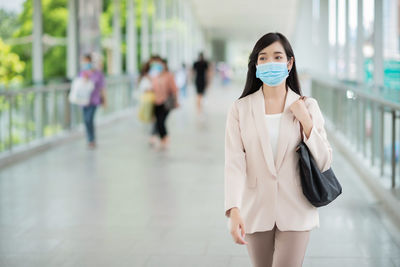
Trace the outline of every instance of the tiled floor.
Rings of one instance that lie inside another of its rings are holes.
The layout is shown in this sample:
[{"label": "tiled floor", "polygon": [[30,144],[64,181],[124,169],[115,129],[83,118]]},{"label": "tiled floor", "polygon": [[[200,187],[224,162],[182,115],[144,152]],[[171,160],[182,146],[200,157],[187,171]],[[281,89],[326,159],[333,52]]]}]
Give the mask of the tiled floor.
[{"label": "tiled floor", "polygon": [[[169,151],[158,151],[150,148],[147,143],[148,128],[141,125],[136,121],[135,114],[130,118],[99,130],[99,148],[94,151],[86,150],[83,141],[76,141],[60,146],[19,164],[0,171],[0,266],[167,266],[250,266],[246,248],[232,243],[223,212],[223,156],[225,117],[228,106],[240,93],[240,88],[233,86],[225,88],[212,89],[207,98],[207,111],[205,116],[197,116],[192,108],[193,100],[187,101],[182,108],[171,115],[169,123],[172,143]],[[340,198],[329,206],[320,210],[321,228],[313,231],[304,264],[305,267],[389,267],[400,266],[400,240],[396,240],[393,228],[388,228],[378,202],[374,199],[342,156],[337,151],[334,155],[334,168],[343,185],[344,193]]]}]

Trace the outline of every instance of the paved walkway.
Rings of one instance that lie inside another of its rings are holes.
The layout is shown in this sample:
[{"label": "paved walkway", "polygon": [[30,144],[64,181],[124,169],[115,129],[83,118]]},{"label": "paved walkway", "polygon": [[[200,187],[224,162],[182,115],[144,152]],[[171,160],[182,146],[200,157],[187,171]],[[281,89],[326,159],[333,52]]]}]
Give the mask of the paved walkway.
[{"label": "paved walkway", "polygon": [[[246,248],[232,243],[223,213],[223,160],[225,116],[229,105],[240,93],[240,88],[233,86],[225,88],[213,89],[207,97],[207,114],[203,117],[197,117],[192,107],[193,100],[189,101],[178,111],[172,113],[169,123],[172,144],[170,150],[161,152],[150,148],[147,143],[148,128],[139,124],[134,115],[130,118],[99,129],[99,148],[94,151],[87,150],[83,140],[71,142],[57,147],[28,160],[0,171],[0,266],[114,266],[250,266]],[[361,267],[365,266],[378,267],[400,266],[400,240],[395,239],[394,230],[388,226],[377,201],[373,198],[341,155],[336,152],[334,156],[334,168],[343,185],[344,195],[328,207],[321,209],[321,228],[313,231],[305,260],[304,267]]]}]

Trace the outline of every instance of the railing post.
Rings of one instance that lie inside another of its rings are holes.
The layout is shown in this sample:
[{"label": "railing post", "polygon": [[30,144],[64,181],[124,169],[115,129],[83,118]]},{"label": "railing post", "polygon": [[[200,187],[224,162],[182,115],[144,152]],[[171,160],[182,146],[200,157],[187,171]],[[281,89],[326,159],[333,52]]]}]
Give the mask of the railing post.
[{"label": "railing post", "polygon": [[385,159],[384,148],[384,124],[385,126],[384,119],[384,114],[385,116],[384,107],[382,106],[380,106],[380,145],[380,155],[381,159],[380,164],[380,175],[383,176],[384,174]]},{"label": "railing post", "polygon": [[334,93],[334,90],[331,91],[332,98],[333,102],[332,100],[331,107],[333,116],[334,126],[335,130],[339,129],[338,122],[337,108],[336,110],[335,107],[336,105],[337,107],[337,94]]},{"label": "railing post", "polygon": [[29,106],[27,93],[24,93],[24,120],[25,140],[28,145],[29,142],[29,110]]},{"label": "railing post", "polygon": [[371,101],[370,100],[371,118],[371,127],[370,131],[371,153],[371,165],[374,166],[375,164],[375,144],[376,146],[375,139],[375,125],[376,121],[375,112],[375,106],[373,102]]},{"label": "railing post", "polygon": [[355,112],[355,102],[354,98],[351,98],[350,103],[350,111],[351,123],[350,127],[351,129],[351,137],[350,141],[352,141],[353,145],[356,141],[356,130],[354,126],[355,124],[356,126],[355,117],[356,119]]},{"label": "railing post", "polygon": [[351,99],[347,97],[347,93],[346,93],[345,97],[345,101],[346,113],[345,111],[346,117],[346,136],[348,140],[351,140],[352,134],[351,122],[352,120],[351,103]]},{"label": "railing post", "polygon": [[64,127],[62,128],[70,130],[71,128],[71,110],[69,101],[68,97],[69,91],[65,91],[63,95],[64,103]]},{"label": "railing post", "polygon": [[367,157],[366,152],[366,122],[365,124],[366,116],[366,103],[364,99],[362,102],[362,110],[361,114],[362,122],[362,152],[364,157]]},{"label": "railing post", "polygon": [[11,93],[8,98],[9,100],[9,121],[8,125],[9,143],[9,147],[8,145],[9,151],[12,151],[13,145],[13,129],[12,131],[13,123],[13,118],[12,114],[13,104],[13,97]]},{"label": "railing post", "polygon": [[54,135],[57,131],[58,125],[58,121],[57,119],[58,117],[57,92],[58,94],[57,90],[54,90],[51,95],[51,100],[52,98],[51,104],[52,108],[51,106],[52,111],[51,116],[52,116],[51,121],[52,126],[51,127]]},{"label": "railing post", "polygon": [[391,187],[394,188],[395,188],[396,161],[396,152],[395,148],[396,136],[396,111],[394,110],[392,110],[392,135],[391,154]]},{"label": "railing post", "polygon": [[337,103],[336,107],[337,117],[338,128],[343,134],[343,118],[342,113],[341,100],[341,96],[340,92],[341,91],[337,92],[336,97]]},{"label": "railing post", "polygon": [[356,144],[356,150],[359,151],[361,150],[361,130],[360,132],[361,124],[360,111],[361,107],[361,103],[362,102],[358,101],[356,103],[356,109],[357,107],[356,114],[356,137],[357,135]]},{"label": "railing post", "polygon": [[43,113],[42,102],[43,97],[41,92],[40,91],[36,89],[34,92],[35,99],[34,104],[35,114],[34,119],[35,125],[36,139],[40,139],[43,135],[43,129],[42,125],[43,121]]}]

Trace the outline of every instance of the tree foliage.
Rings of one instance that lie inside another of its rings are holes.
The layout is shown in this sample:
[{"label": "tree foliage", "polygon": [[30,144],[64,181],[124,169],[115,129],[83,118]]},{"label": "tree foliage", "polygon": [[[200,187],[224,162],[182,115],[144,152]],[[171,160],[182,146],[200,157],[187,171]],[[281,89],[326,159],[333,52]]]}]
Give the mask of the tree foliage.
[{"label": "tree foliage", "polygon": [[2,9],[0,9],[0,22],[1,20],[0,27],[0,37],[4,40],[8,39],[8,38],[12,37],[12,35],[18,27],[18,18],[16,14]]},{"label": "tree foliage", "polygon": [[[68,12],[67,7],[67,0],[42,0],[42,9],[43,33],[53,37],[66,37]],[[48,46],[44,45],[44,79],[47,80],[55,78],[61,78],[65,76],[66,70],[66,47],[61,45],[55,46]],[[13,34],[14,37],[22,37],[31,35],[33,28],[33,0],[26,0],[23,5],[23,11],[19,14],[18,19],[20,26]],[[32,46],[31,42],[26,44],[18,45],[13,46],[12,50],[19,55],[22,60],[26,63],[26,68],[23,74],[26,83],[31,83],[32,79]]]},{"label": "tree foliage", "polygon": [[[68,9],[68,0],[42,0],[42,8],[43,34],[54,37],[67,38]],[[44,78],[46,81],[57,78],[64,78],[66,75],[66,45],[49,46],[44,45]],[[31,36],[33,28],[33,0],[24,0],[22,12],[14,19],[17,26],[12,35],[15,38]],[[32,81],[32,43],[13,45],[11,50],[26,64],[22,74],[25,83],[30,84]],[[113,0],[103,0],[103,11],[100,18],[100,29],[102,38],[108,38],[112,37],[112,24],[114,7]],[[125,51],[126,45],[125,40],[127,12],[127,0],[121,0],[121,30],[123,35],[122,42],[122,47],[123,59],[125,59]],[[141,16],[143,9],[143,0],[134,0],[136,17],[137,39],[139,42],[140,38]],[[155,9],[153,1],[148,1],[148,6],[147,10],[150,21]],[[140,53],[140,41],[138,44],[138,53]]]},{"label": "tree foliage", "polygon": [[23,79],[22,73],[23,73],[25,67],[25,63],[21,61],[17,54],[11,52],[11,47],[3,42],[0,37],[0,86],[8,87],[10,85],[17,83],[21,83]]}]

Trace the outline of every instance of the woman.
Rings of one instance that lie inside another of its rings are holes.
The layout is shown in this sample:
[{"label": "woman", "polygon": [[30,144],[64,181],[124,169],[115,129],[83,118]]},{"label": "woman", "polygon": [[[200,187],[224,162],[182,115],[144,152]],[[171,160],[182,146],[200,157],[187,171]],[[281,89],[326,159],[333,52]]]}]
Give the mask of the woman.
[{"label": "woman", "polygon": [[300,99],[301,92],[297,74],[294,54],[288,41],[281,33],[268,33],[258,40],[249,58],[247,80],[241,97],[232,105],[227,118],[225,150],[225,211],[230,220],[230,233],[237,244],[246,244],[253,266],[298,267],[302,265],[311,229],[319,226],[318,210],[309,203],[302,193],[296,148],[300,141],[300,122],[303,127],[303,138],[321,170],[326,170],[330,167],[332,159],[332,150],[326,136],[323,118],[316,100],[312,98]]},{"label": "woman", "polygon": [[94,118],[97,106],[101,105],[106,106],[105,87],[104,75],[101,71],[94,68],[91,55],[88,54],[83,57],[83,69],[80,74],[80,76],[90,79],[94,84],[94,89],[91,95],[89,105],[83,107],[83,115],[87,136],[88,148],[93,149],[96,147],[95,136]]},{"label": "woman", "polygon": [[[153,136],[151,139],[150,143],[154,145],[154,138],[156,134],[160,137],[160,141],[161,149],[167,149],[169,141],[168,134],[166,126],[166,120],[168,115],[171,108],[178,107],[177,97],[178,89],[175,82],[173,74],[169,72],[166,60],[164,60],[157,56],[153,56],[150,62],[150,68],[148,74],[151,77],[152,87],[155,97],[155,104],[154,111],[156,119],[153,132]],[[170,98],[173,101],[172,106],[173,107],[169,106]]]}]

